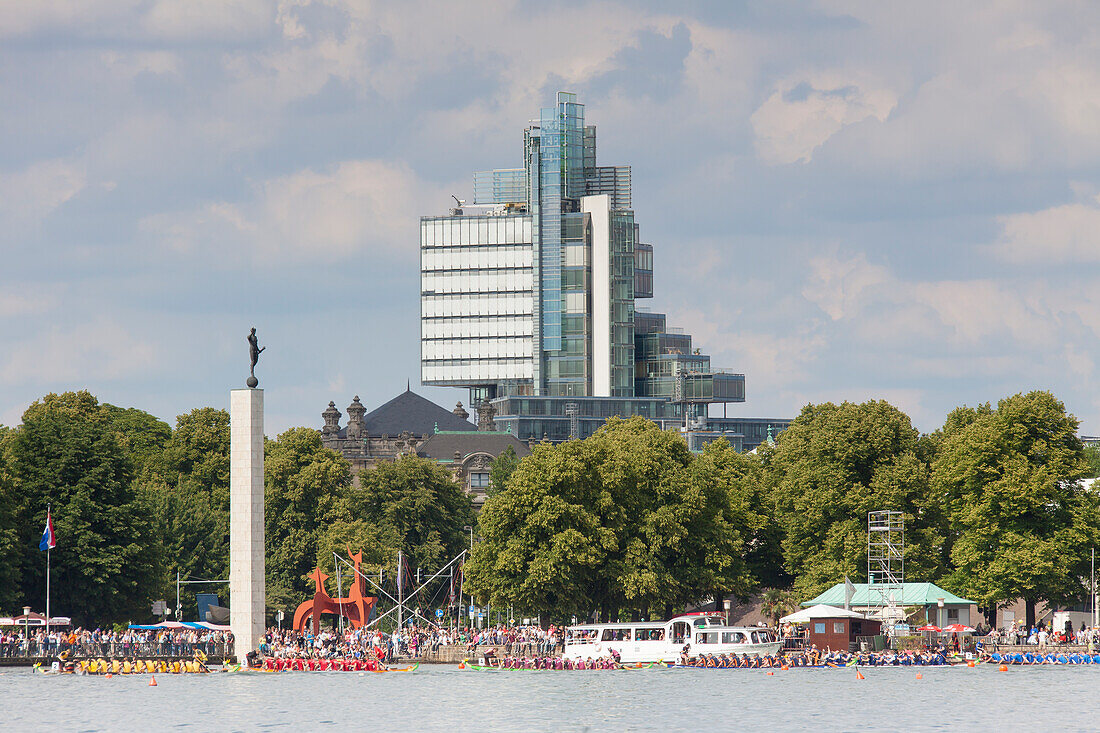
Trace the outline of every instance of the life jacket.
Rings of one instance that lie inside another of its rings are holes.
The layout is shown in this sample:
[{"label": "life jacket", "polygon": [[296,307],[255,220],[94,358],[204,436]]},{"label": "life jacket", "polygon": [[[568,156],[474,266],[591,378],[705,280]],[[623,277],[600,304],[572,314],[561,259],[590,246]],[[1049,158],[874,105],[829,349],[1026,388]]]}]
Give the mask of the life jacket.
[{"label": "life jacket", "polygon": [[112,672],[116,674],[120,673],[121,666],[120,662],[116,659],[117,660],[112,660],[111,667]]},{"label": "life jacket", "polygon": [[180,663],[178,660],[172,662],[171,671],[174,675],[180,672]]},{"label": "life jacket", "polygon": [[123,674],[129,674],[133,673],[133,665],[130,660],[126,660],[123,664],[122,669]]}]

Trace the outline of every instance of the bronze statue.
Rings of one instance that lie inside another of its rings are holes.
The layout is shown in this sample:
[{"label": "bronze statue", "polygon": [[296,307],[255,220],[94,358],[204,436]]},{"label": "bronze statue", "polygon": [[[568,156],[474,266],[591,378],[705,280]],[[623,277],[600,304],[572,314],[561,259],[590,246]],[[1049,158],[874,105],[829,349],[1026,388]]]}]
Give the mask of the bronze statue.
[{"label": "bronze statue", "polygon": [[256,328],[252,327],[247,340],[249,344],[250,362],[250,376],[246,381],[247,386],[254,389],[258,384],[258,379],[255,377],[254,370],[259,358],[259,354],[263,352],[267,347],[259,348],[256,333]]}]

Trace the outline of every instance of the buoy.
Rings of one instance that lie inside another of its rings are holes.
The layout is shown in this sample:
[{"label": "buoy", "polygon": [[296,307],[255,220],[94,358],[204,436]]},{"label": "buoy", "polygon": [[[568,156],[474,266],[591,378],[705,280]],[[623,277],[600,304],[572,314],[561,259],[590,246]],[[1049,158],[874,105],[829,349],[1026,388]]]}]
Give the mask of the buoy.
[{"label": "buoy", "polygon": [[973,660],[969,660],[967,663],[967,667],[971,668],[975,667],[975,663]]},{"label": "buoy", "polygon": [[865,679],[861,672],[857,669],[856,672],[856,676],[857,680],[863,680]]},{"label": "buoy", "polygon": [[774,672],[769,670],[769,671],[766,672],[766,676],[774,676]]},{"label": "buoy", "polygon": [[1008,666],[1004,664],[1002,664],[998,667],[999,671],[1004,672],[1008,671]]},{"label": "buoy", "polygon": [[108,679],[112,678],[112,675],[109,671],[106,675],[107,680]]},{"label": "buoy", "polygon": [[155,679],[155,676],[151,676],[148,686],[157,686],[158,684]]},{"label": "buoy", "polygon": [[924,677],[922,677],[922,673],[918,672],[916,675],[916,679],[919,680],[920,680]]},{"label": "buoy", "polygon": [[458,666],[459,669],[465,669],[465,665],[466,666],[464,662],[460,662]]},{"label": "buoy", "polygon": [[787,670],[789,669],[788,665],[784,664],[779,668],[782,670]]}]

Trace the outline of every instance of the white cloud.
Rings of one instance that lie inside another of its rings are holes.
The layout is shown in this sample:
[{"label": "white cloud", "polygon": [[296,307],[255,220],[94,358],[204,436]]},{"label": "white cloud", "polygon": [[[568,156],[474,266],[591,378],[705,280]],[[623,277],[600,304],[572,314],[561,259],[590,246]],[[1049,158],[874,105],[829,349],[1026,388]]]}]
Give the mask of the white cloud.
[{"label": "white cloud", "polygon": [[270,0],[157,0],[143,17],[143,26],[146,31],[157,37],[166,39],[211,38],[233,39],[239,41],[244,37],[254,36],[273,29],[276,11],[274,2]]},{"label": "white cloud", "polygon": [[810,274],[802,291],[804,296],[824,311],[835,321],[842,321],[865,339],[895,346],[910,344],[917,340],[961,347],[984,345],[1001,338],[1030,347],[1049,346],[1054,338],[1050,322],[1054,318],[1044,292],[1036,291],[1030,295],[1011,285],[987,279],[932,281],[908,281],[899,278],[885,267],[869,263],[862,253],[847,258],[832,256],[814,258],[810,263]]},{"label": "white cloud", "polygon": [[11,344],[0,360],[0,382],[6,385],[28,383],[86,383],[92,380],[116,380],[148,372],[154,361],[154,350],[147,340],[139,340],[127,328],[105,318],[94,321],[73,326],[56,326],[43,331],[24,341]]},{"label": "white cloud", "polygon": [[9,230],[17,225],[35,225],[60,206],[71,199],[86,187],[87,179],[83,164],[67,159],[51,159],[36,162],[18,171],[0,174],[0,222],[4,222]]},{"label": "white cloud", "polygon": [[1013,214],[997,218],[1001,228],[998,240],[993,246],[994,251],[1002,257],[1012,262],[1041,264],[1082,263],[1095,263],[1100,261],[1100,196],[1087,202],[1060,205],[1034,212]]},{"label": "white cloud", "polygon": [[780,82],[777,89],[751,116],[757,153],[765,163],[778,164],[809,162],[815,150],[846,126],[871,119],[883,122],[898,103],[896,94],[884,87],[838,74],[828,73],[792,77]]},{"label": "white cloud", "polygon": [[833,257],[817,257],[810,261],[811,273],[802,290],[803,296],[820,307],[835,321],[859,312],[865,291],[882,285],[892,278],[884,266],[870,264],[863,255],[844,259]]},{"label": "white cloud", "polygon": [[423,183],[407,166],[380,160],[356,160],[343,162],[322,170],[307,169],[268,180],[254,186],[251,199],[241,202],[211,202],[193,211],[153,215],[142,222],[143,229],[177,251],[191,252],[213,248],[224,253],[236,248],[250,253],[269,265],[317,258],[337,260],[369,251],[377,255],[415,252],[418,243],[417,222],[420,213],[437,206],[447,197],[442,189]]}]

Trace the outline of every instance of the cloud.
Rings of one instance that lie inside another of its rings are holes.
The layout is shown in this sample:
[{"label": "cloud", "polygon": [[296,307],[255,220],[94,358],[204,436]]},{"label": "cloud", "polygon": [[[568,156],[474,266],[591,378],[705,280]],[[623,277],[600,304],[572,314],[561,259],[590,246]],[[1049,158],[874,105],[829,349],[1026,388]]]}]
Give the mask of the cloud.
[{"label": "cloud", "polygon": [[1037,292],[1030,297],[1018,287],[988,279],[931,281],[913,281],[900,279],[884,266],[869,263],[865,255],[861,253],[850,257],[824,256],[811,259],[809,276],[802,290],[803,295],[836,321],[844,323],[865,339],[896,346],[911,344],[916,340],[964,348],[990,344],[1002,339],[1032,348],[1050,345],[1054,339],[1050,321],[1054,318],[1045,293]]},{"label": "cloud", "polygon": [[106,318],[71,326],[55,326],[32,336],[24,341],[11,344],[0,361],[0,382],[7,385],[29,383],[86,383],[92,380],[116,380],[148,372],[154,361],[154,348],[146,341],[140,341],[126,328]]},{"label": "cloud", "polygon": [[143,231],[181,253],[215,250],[230,254],[235,250],[246,253],[269,265],[316,259],[335,261],[368,252],[375,256],[418,251],[417,217],[447,198],[443,190],[420,181],[407,165],[380,160],[351,160],[319,170],[305,169],[253,185],[250,198],[239,202],[209,202],[192,211],[153,215],[142,222]]},{"label": "cloud", "polygon": [[1034,212],[1006,215],[998,218],[1001,229],[997,242],[993,246],[993,251],[1001,257],[1016,264],[1100,263],[1100,196],[1086,202],[1060,205]]},{"label": "cloud", "polygon": [[765,102],[750,116],[757,153],[764,162],[771,164],[784,164],[810,161],[815,150],[845,127],[867,120],[885,121],[897,103],[897,94],[883,87],[851,79],[841,74],[815,74],[784,80]]},{"label": "cloud", "polygon": [[49,159],[35,162],[18,171],[0,174],[0,222],[5,222],[8,229],[37,224],[49,214],[82,191],[88,185],[84,167],[81,163],[66,159]]}]

